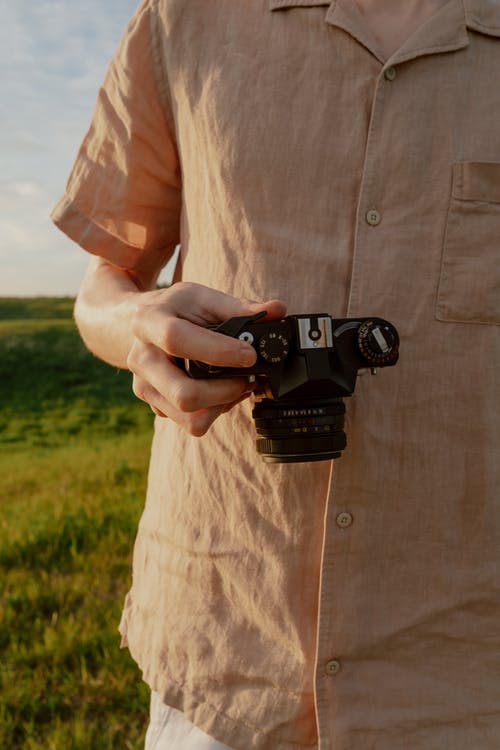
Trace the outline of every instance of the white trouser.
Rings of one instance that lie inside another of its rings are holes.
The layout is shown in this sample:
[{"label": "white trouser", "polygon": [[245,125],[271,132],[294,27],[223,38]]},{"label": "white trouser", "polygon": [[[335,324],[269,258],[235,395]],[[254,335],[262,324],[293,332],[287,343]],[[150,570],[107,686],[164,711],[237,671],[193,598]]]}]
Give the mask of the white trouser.
[{"label": "white trouser", "polygon": [[163,703],[157,693],[153,691],[151,697],[150,721],[145,740],[145,750],[232,750],[228,746],[220,743],[210,737],[185,718],[182,712]]}]

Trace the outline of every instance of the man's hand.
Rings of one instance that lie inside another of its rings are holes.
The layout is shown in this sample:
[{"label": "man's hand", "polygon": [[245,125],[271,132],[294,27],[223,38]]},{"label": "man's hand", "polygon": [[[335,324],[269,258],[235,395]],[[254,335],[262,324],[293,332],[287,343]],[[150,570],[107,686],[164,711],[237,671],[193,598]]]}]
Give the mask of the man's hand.
[{"label": "man's hand", "polygon": [[250,315],[266,309],[268,318],[281,318],[287,313],[284,303],[276,300],[261,303],[235,298],[198,284],[178,283],[169,288],[139,293],[132,321],[133,342],[128,355],[127,365],[134,375],[133,388],[135,395],[147,403],[157,415],[171,418],[194,436],[203,436],[218,416],[248,396],[252,390],[246,378],[236,378],[205,380],[193,380],[174,363],[173,358],[190,358],[221,367],[248,367],[254,364],[256,359],[255,351],[251,346],[231,337],[207,329],[206,326],[213,325],[235,316]]}]

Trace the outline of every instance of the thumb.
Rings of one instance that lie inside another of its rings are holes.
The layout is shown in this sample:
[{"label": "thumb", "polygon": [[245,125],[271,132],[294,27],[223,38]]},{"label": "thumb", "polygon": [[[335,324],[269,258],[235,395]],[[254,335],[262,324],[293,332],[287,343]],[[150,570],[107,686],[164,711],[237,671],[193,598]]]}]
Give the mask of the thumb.
[{"label": "thumb", "polygon": [[267,313],[264,320],[280,318],[286,315],[286,305],[282,300],[273,299],[261,302],[232,296],[211,288],[196,283],[179,283],[170,288],[169,306],[174,314],[199,325],[213,325],[234,317],[249,315],[264,311]]},{"label": "thumb", "polygon": [[261,321],[283,318],[286,314],[287,309],[285,303],[281,300],[277,299],[273,299],[263,302],[252,301],[245,299],[241,299],[242,309],[241,315],[250,314],[265,311],[266,315],[262,317]]}]

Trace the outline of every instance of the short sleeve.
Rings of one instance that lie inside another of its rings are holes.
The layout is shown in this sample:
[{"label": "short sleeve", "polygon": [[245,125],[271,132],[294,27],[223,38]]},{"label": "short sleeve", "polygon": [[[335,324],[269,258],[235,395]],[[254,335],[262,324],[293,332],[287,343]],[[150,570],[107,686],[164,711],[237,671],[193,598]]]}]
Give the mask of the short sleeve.
[{"label": "short sleeve", "polygon": [[128,26],[108,69],[104,82],[99,91],[90,128],[81,146],[67,184],[65,192],[50,215],[55,224],[73,240],[90,252],[104,257],[117,266],[130,269],[146,264],[159,268],[167,261],[179,240],[181,196],[181,180],[167,80],[167,71],[162,68],[157,26],[160,22],[156,4],[148,0],[142,2]]}]

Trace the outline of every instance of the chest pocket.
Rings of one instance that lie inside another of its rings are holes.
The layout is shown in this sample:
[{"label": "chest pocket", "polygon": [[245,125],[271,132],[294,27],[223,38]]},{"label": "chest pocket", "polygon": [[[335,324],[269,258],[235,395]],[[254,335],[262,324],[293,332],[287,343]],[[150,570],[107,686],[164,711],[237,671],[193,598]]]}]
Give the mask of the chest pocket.
[{"label": "chest pocket", "polygon": [[500,163],[482,162],[464,162],[453,165],[452,191],[447,221],[436,307],[436,318],[443,321],[471,322],[500,325]]}]

